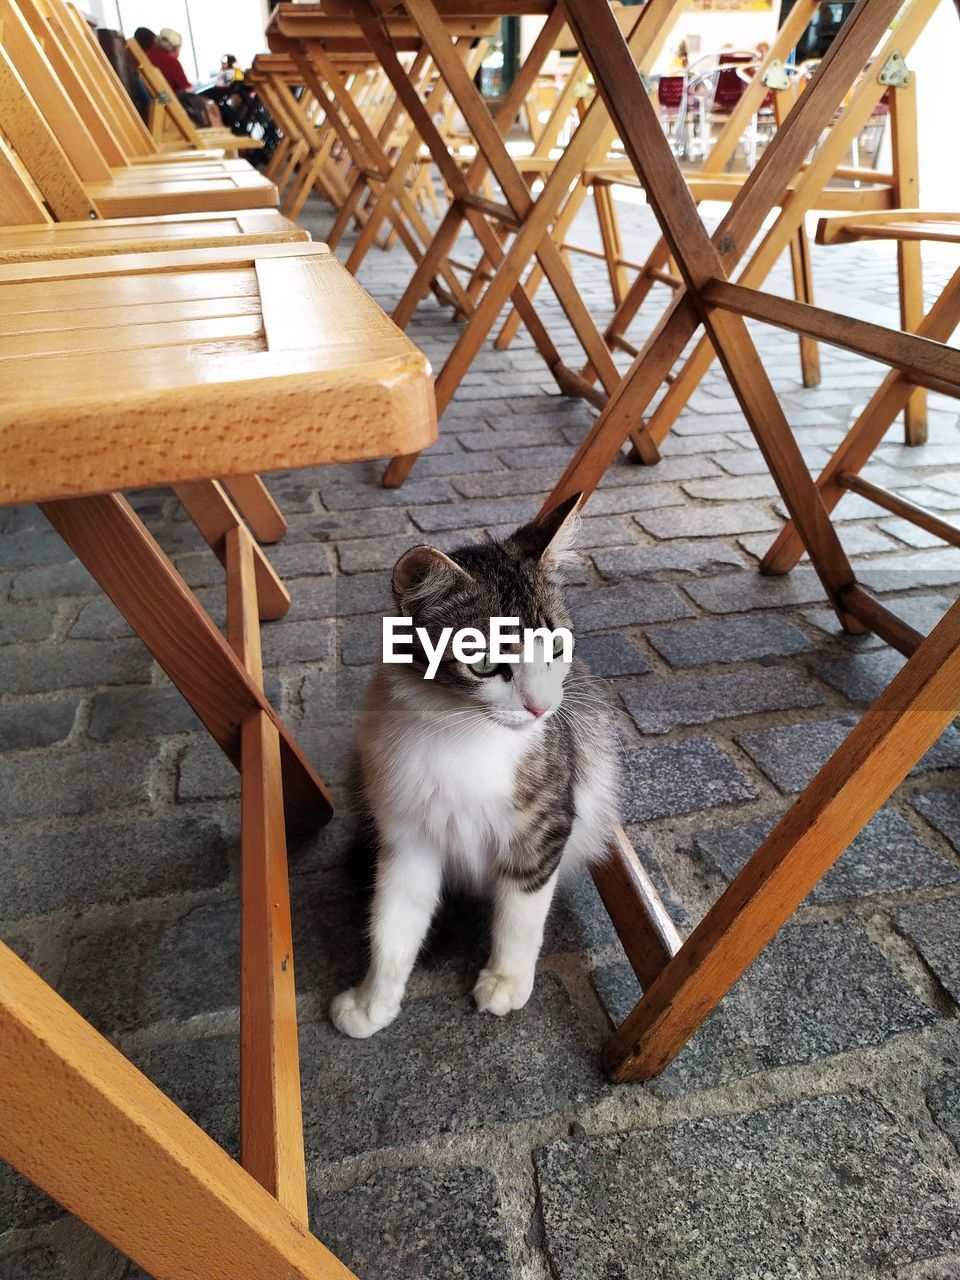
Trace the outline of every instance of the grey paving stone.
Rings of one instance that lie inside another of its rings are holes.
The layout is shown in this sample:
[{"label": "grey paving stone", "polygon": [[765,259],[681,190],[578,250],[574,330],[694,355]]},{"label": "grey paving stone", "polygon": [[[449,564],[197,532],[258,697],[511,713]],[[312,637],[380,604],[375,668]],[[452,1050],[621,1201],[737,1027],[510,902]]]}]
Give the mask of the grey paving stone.
[{"label": "grey paving stone", "polygon": [[[10,1166],[0,1161],[0,1242],[3,1238],[3,1233],[12,1228],[30,1229],[64,1216],[66,1211]],[[0,1247],[0,1275],[3,1275],[4,1253]],[[20,1280],[14,1273],[9,1280]],[[60,1275],[55,1280],[63,1280]]]},{"label": "grey paving stone", "polygon": [[97,584],[78,561],[70,561],[66,564],[51,564],[43,568],[35,568],[17,573],[14,577],[11,595],[14,600],[43,600],[55,595],[96,595]]},{"label": "grey paving stone", "polygon": [[795,672],[774,667],[757,666],[741,671],[719,675],[647,681],[619,687],[621,698],[641,732],[656,734],[665,733],[678,726],[690,726],[767,711],[812,707],[822,704],[822,698]]},{"label": "grey paving stone", "polygon": [[955,786],[947,786],[913,794],[910,800],[912,807],[949,841],[954,850],[960,853],[960,792]]},{"label": "grey paving stone", "polygon": [[763,510],[746,502],[712,507],[685,506],[647,512],[638,515],[637,520],[645,530],[658,538],[712,537],[741,534],[753,531],[778,529],[780,522]]},{"label": "grey paving stone", "polygon": [[[869,525],[849,524],[841,527],[839,531],[844,549],[850,557],[894,550],[898,547],[895,542]],[[769,534],[750,534],[738,539],[739,545],[758,560],[762,559],[769,549],[773,540]],[[809,563],[808,557],[804,554],[801,563]]]},{"label": "grey paving stone", "polygon": [[380,488],[372,501],[371,487],[352,487],[345,485],[320,485],[320,496],[327,511],[359,510],[371,507],[390,507],[405,506],[415,503],[443,503],[455,495],[447,480],[440,478],[417,479],[414,475],[399,489]]},{"label": "grey paving stone", "polygon": [[94,699],[88,731],[90,737],[99,741],[157,735],[163,733],[178,733],[195,732],[202,728],[202,724],[177,688],[169,686],[142,686],[98,693]]},{"label": "grey paving stone", "polygon": [[353,509],[346,511],[328,511],[304,519],[303,526],[294,531],[300,532],[305,540],[337,542],[344,539],[368,537],[383,537],[402,533],[411,527],[405,511],[373,506],[367,509]]},{"label": "grey paving stone", "polygon": [[[540,1116],[595,1100],[603,1089],[594,1046],[585,1043],[573,1009],[556,978],[541,971],[530,1001],[518,1015],[501,1019],[475,1013],[470,996],[446,995],[407,1002],[396,1022],[367,1041],[351,1041],[325,1023],[308,1025],[300,1030],[303,1079],[324,1082],[320,1090],[305,1090],[305,1122],[308,1150],[327,1160],[441,1136],[462,1134]],[[425,1070],[430,1072],[430,1089],[423,1088]],[[341,1101],[335,1110],[328,1105],[331,1095]]]},{"label": "grey paving stone", "polygon": [[646,633],[648,639],[671,666],[684,668],[714,662],[732,662],[750,659],[787,656],[811,650],[813,646],[800,630],[785,618],[770,616],[698,621],[687,624],[649,628]]},{"label": "grey paving stone", "polygon": [[601,551],[591,555],[597,569],[604,578],[616,580],[638,576],[659,576],[662,572],[675,570],[692,573],[707,572],[726,566],[743,567],[743,558],[734,548],[725,543],[701,540],[679,541]]},{"label": "grey paving stone", "polygon": [[929,1085],[926,1094],[927,1104],[935,1121],[960,1150],[960,1069],[945,1073]]},{"label": "grey paving stone", "polygon": [[556,467],[550,468],[537,467],[525,469],[456,477],[451,482],[456,490],[468,498],[487,498],[498,499],[516,495],[544,495],[550,492],[559,478],[562,469]]},{"label": "grey paving stone", "polygon": [[952,898],[945,901],[909,906],[896,915],[896,925],[914,944],[926,962],[955,1001],[960,1004],[960,898]]},{"label": "grey paving stone", "polygon": [[56,607],[48,603],[15,605],[6,602],[0,614],[0,645],[15,643],[47,640],[52,636],[56,617]]},{"label": "grey paving stone", "polygon": [[65,739],[73,728],[79,699],[70,697],[51,701],[24,703],[0,706],[0,752],[50,746]]},{"label": "grey paving stone", "polygon": [[566,444],[551,446],[539,443],[534,446],[515,448],[500,448],[499,456],[507,467],[521,469],[533,466],[556,467],[559,474],[571,459],[571,448]]},{"label": "grey paving stone", "polygon": [[[788,792],[800,791],[808,784],[857,722],[855,716],[774,728],[743,734],[737,740],[768,777],[782,790]],[[952,725],[925,755],[912,773],[960,767],[960,734]]]},{"label": "grey paving stone", "polygon": [[[726,451],[716,458],[717,463],[731,475],[738,476],[760,475],[769,472],[768,465],[758,449],[741,447],[730,451]],[[801,451],[805,461],[811,470],[823,468],[829,460],[830,454],[822,448],[808,446]],[[727,437],[730,443],[727,449],[732,449],[736,442],[733,437]],[[841,433],[835,431],[836,442],[840,443]]]},{"label": "grey paving stone", "polygon": [[[284,579],[293,577],[326,576],[333,571],[333,554],[331,549],[313,542],[288,545],[280,544],[267,548],[267,555],[276,572]],[[219,580],[223,578],[222,568]]]},{"label": "grey paving stone", "polygon": [[[960,881],[960,869],[918,837],[901,814],[890,808],[883,808],[873,817],[807,897],[808,904],[843,901],[874,895],[951,885]],[[694,850],[727,879],[732,879],[775,826],[776,818],[762,818],[740,826],[716,828],[699,833],[694,839]]]},{"label": "grey paving stone", "polygon": [[[632,487],[653,486],[661,487],[676,481],[722,476],[722,472],[714,463],[702,456],[665,456],[653,467],[636,464],[627,460],[617,463],[608,470],[600,482],[601,489],[629,483]],[[677,491],[677,500],[682,502],[682,495]],[[595,500],[595,496],[590,496],[591,507]]]},{"label": "grey paving stone", "polygon": [[515,425],[509,429],[492,429],[474,430],[458,433],[456,438],[466,451],[473,452],[482,452],[503,448],[519,448],[524,446],[557,445],[562,443],[564,438],[560,430],[548,423],[538,426],[534,420],[529,421],[513,418]]},{"label": "grey paving stone", "polygon": [[747,1115],[713,1117],[627,1135],[563,1140],[535,1152],[548,1253],[556,1280],[579,1280],[586,1276],[636,1280],[648,1276],[663,1280],[722,1280],[789,1276],[801,1280],[843,1280],[942,1255],[960,1236],[960,1217],[948,1185],[926,1162],[911,1137],[871,1096],[855,1093],[807,1100]]},{"label": "grey paving stone", "polygon": [[878,528],[888,534],[914,548],[923,549],[939,547],[943,545],[942,540],[936,535],[904,519],[893,517],[878,522]]},{"label": "grey paving stone", "polygon": [[24,1246],[0,1252],[0,1272],[12,1280],[61,1280],[65,1273],[64,1268],[69,1265],[61,1254],[42,1244]]},{"label": "grey paving stone", "polygon": [[648,483],[644,485],[635,484],[628,488],[599,489],[589,498],[589,505],[586,509],[591,515],[604,514],[635,514],[639,511],[682,505],[683,497],[678,488],[670,485]]},{"label": "grey paving stone", "polygon": [[[916,995],[856,923],[830,924],[815,923],[784,927],[701,1027],[687,1047],[657,1080],[653,1090],[670,1097],[784,1066],[815,1061],[887,1041],[892,1036],[919,1029],[935,1021],[935,1015]],[[619,962],[595,972],[593,981],[612,1021],[619,1025],[640,998],[641,990],[629,963]]]},{"label": "grey paving stone", "polygon": [[830,606],[816,609],[805,609],[801,611],[802,618],[810,625],[838,639],[846,646],[858,652],[885,648],[886,641],[870,633],[852,635],[842,630],[836,613]]},{"label": "grey paving stone", "polygon": [[267,668],[292,664],[316,664],[332,661],[334,649],[334,637],[333,622],[320,620],[290,621],[282,620],[275,624],[264,627],[262,633],[264,662]]},{"label": "grey paving stone", "polygon": [[152,662],[151,655],[139,639],[104,641],[70,639],[59,645],[32,646],[8,650],[4,658],[4,687],[8,693],[28,693],[52,691],[74,687],[142,683],[148,679]]},{"label": "grey paving stone", "polygon": [[490,1172],[477,1168],[409,1168],[375,1173],[363,1183],[348,1190],[310,1197],[310,1221],[312,1230],[343,1263],[359,1275],[377,1275],[387,1280],[408,1280],[411,1276],[431,1280],[485,1280],[510,1274],[511,1265],[503,1229],[496,1181]]},{"label": "grey paving stone", "polygon": [[868,589],[882,593],[934,587],[953,586],[960,582],[960,548],[943,548],[884,558],[861,566],[858,575]]},{"label": "grey paving stone", "polygon": [[312,673],[305,679],[301,691],[303,714],[301,725],[303,729],[337,724],[359,713],[365,691],[372,674],[364,668],[342,668],[334,671]]},{"label": "grey paving stone", "polygon": [[764,577],[755,572],[735,573],[684,583],[685,589],[701,607],[710,612],[723,614],[747,612],[760,608],[776,608],[825,600],[826,594],[813,570],[796,569],[789,575],[778,577]]},{"label": "grey paving stone", "polygon": [[313,619],[326,619],[336,614],[337,585],[340,579],[332,577],[313,577],[287,580],[285,584],[291,596],[291,606],[283,621],[287,624]]},{"label": "grey paving stone", "polygon": [[418,478],[462,476],[473,473],[502,473],[504,463],[497,454],[490,452],[447,452],[434,456],[424,456],[418,460],[416,471]]},{"label": "grey paving stone", "polygon": [[9,919],[67,909],[79,911],[103,904],[113,904],[175,892],[211,888],[223,881],[228,872],[227,849],[219,823],[206,814],[174,813],[159,817],[125,819],[102,817],[83,823],[72,823],[68,832],[36,834],[13,828],[0,828],[0,854],[5,872],[0,890],[0,918]]},{"label": "grey paving stone", "polygon": [[607,678],[628,675],[644,675],[651,669],[634,642],[627,637],[616,633],[587,635],[577,642],[577,656],[596,674]]},{"label": "grey paving stone", "polygon": [[71,550],[58,534],[50,526],[29,531],[17,531],[0,536],[0,567],[13,568],[70,562],[73,558]]},{"label": "grey paving stone", "polygon": [[357,573],[334,578],[336,611],[337,616],[345,616],[367,613],[376,613],[381,614],[393,610],[394,602],[390,586],[391,579],[389,572],[376,572],[372,573]]},{"label": "grey paving stone", "polygon": [[608,587],[594,588],[581,588],[568,592],[568,602],[575,630],[580,632],[604,630],[611,627],[629,626],[693,616],[693,610],[672,586],[664,584],[643,583],[628,591]]},{"label": "grey paving stone", "polygon": [[906,659],[897,652],[886,648],[878,651],[854,654],[836,660],[815,662],[810,666],[812,671],[855,703],[866,706],[872,704],[903,666]]},{"label": "grey paving stone", "polygon": [[621,818],[626,823],[648,821],[756,798],[758,792],[721,748],[709,738],[690,738],[680,742],[622,751],[621,802]]},{"label": "grey paving stone", "polygon": [[[99,595],[83,605],[69,632],[71,638],[102,640],[106,638],[133,636],[134,632],[109,598]],[[222,582],[223,570],[214,558],[213,562],[219,571],[216,582]]]},{"label": "grey paving stone", "polygon": [[537,503],[532,498],[516,498],[463,500],[431,507],[412,507],[410,514],[416,525],[425,532],[439,531],[459,528],[482,527],[487,525],[513,523],[515,527],[532,519],[537,514]]},{"label": "grey paving stone", "polygon": [[13,823],[42,818],[68,817],[102,809],[131,805],[147,800],[149,771],[157,749],[156,742],[134,745],[129,744],[65,749],[51,754],[34,753],[0,758],[0,793],[4,798],[0,822]]},{"label": "grey paving stone", "polygon": [[685,482],[681,486],[690,497],[715,501],[730,501],[740,503],[746,500],[774,497],[778,495],[776,483],[768,472],[738,477],[724,476],[712,479],[698,480]]},{"label": "grey paving stone", "polygon": [[240,794],[240,781],[238,771],[225,755],[217,743],[205,736],[186,747],[180,760],[177,783],[177,798],[180,802],[231,798]]},{"label": "grey paving stone", "polygon": [[133,1048],[129,1054],[132,1061],[179,1107],[234,1158],[239,1158],[239,1036],[233,1032],[199,1039],[174,1041],[151,1048]]},{"label": "grey paving stone", "polygon": [[382,622],[380,616],[376,616],[349,621],[343,624],[340,655],[343,663],[349,666],[370,664],[379,661],[382,653]]}]

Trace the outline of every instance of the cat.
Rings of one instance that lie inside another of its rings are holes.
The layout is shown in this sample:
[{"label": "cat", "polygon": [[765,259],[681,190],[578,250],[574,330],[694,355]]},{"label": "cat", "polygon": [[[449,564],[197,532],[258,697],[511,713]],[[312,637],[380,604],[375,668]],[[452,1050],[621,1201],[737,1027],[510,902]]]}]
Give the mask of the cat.
[{"label": "cat", "polygon": [[[617,820],[617,737],[605,688],[578,659],[546,661],[543,646],[517,665],[493,665],[486,654],[467,666],[447,649],[432,681],[425,679],[427,656],[415,640],[413,665],[380,665],[367,693],[359,734],[360,788],[367,819],[376,838],[376,875],[370,922],[370,965],[364,981],[334,998],[329,1016],[341,1033],[364,1039],[392,1022],[445,885],[489,892],[493,900],[492,948],[472,991],[477,1008],[499,1016],[522,1007],[531,995],[546,920],[560,872],[579,868],[605,854]],[[447,555],[429,546],[414,547],[398,559],[391,582],[398,608],[435,641],[444,627],[475,627],[488,636],[492,617],[519,618],[521,627],[570,627],[562,590],[562,568],[572,551],[580,494],[500,541],[464,546]]]}]

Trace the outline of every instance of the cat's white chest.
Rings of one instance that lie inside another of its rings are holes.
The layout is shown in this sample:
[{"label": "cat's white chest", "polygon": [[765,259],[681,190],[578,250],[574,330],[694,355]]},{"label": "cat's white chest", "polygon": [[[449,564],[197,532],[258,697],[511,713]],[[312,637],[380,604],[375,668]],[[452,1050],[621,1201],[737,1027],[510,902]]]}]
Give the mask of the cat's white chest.
[{"label": "cat's white chest", "polygon": [[421,731],[407,732],[401,751],[403,759],[392,772],[389,791],[392,818],[423,833],[423,837],[472,878],[483,879],[489,872],[496,852],[510,844],[516,819],[514,800],[518,764],[531,745],[527,735],[488,723],[480,726],[451,726],[448,730],[426,725]]}]

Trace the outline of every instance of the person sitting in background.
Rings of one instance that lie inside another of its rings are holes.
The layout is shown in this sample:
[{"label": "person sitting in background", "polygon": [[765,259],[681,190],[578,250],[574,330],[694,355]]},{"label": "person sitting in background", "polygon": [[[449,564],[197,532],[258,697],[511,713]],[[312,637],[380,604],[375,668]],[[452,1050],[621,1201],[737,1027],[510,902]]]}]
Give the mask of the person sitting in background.
[{"label": "person sitting in background", "polygon": [[171,28],[163,28],[154,43],[149,47],[144,46],[148,58],[164,75],[174,92],[178,94],[191,92],[191,84],[178,57],[182,41],[181,35]]}]

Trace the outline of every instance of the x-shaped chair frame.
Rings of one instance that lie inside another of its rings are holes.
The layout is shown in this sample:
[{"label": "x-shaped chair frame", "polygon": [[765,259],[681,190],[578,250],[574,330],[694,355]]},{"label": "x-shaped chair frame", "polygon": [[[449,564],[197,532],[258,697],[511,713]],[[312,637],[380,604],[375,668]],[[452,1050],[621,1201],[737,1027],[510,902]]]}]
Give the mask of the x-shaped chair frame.
[{"label": "x-shaped chair frame", "polygon": [[[639,89],[634,64],[606,8],[585,0],[566,0],[569,17],[685,283],[545,507],[549,509],[581,488],[591,491],[687,342],[701,325],[715,349],[823,587],[846,630],[868,630],[916,652],[683,943],[623,835],[594,876],[645,994],[605,1046],[604,1061],[616,1080],[642,1079],[662,1071],[960,710],[960,601],[924,641],[858,584],[747,329],[746,315],[820,338],[885,361],[915,382],[956,393],[960,388],[960,353],[920,337],[871,325],[729,282],[727,276],[777,200],[898,12],[901,0],[860,0],[823,62],[711,239],[647,98]],[[899,24],[922,21],[932,6],[921,0],[909,0]]]}]

